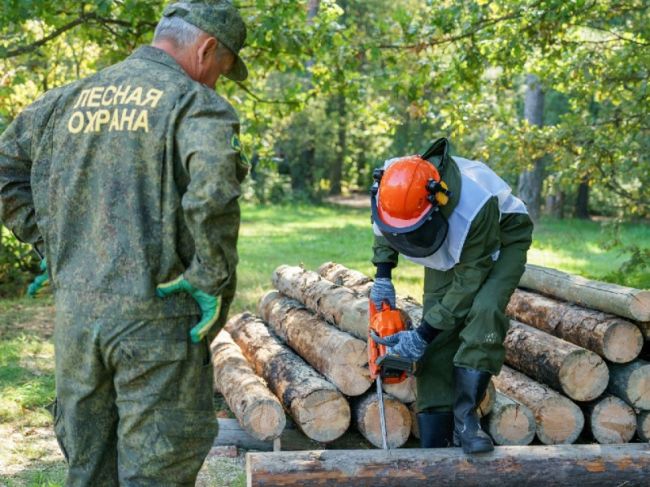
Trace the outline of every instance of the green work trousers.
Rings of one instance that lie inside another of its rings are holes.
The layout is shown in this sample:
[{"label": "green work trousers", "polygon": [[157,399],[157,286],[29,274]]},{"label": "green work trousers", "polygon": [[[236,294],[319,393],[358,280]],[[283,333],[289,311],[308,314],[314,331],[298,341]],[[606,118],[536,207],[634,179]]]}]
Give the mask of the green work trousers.
[{"label": "green work trousers", "polygon": [[[420,362],[417,377],[417,406],[419,411],[452,411],[454,387],[453,380],[453,367],[458,366],[485,371],[497,376],[503,364],[505,353],[503,342],[510,323],[505,314],[505,308],[524,271],[528,244],[517,244],[502,247],[498,258],[488,276],[475,296],[470,311],[464,320],[456,323],[454,328],[441,332],[429,346]],[[425,272],[425,290],[423,304],[424,315],[435,304],[443,298],[452,281],[454,269],[447,271],[438,271],[427,268]]]},{"label": "green work trousers", "polygon": [[73,312],[57,311],[55,334],[56,373],[55,433],[69,466],[66,486],[193,486],[198,472],[218,431],[212,401],[212,372],[208,347],[205,341],[195,345],[188,340],[189,329],[198,321],[198,316],[189,316],[147,320],[85,317]]}]

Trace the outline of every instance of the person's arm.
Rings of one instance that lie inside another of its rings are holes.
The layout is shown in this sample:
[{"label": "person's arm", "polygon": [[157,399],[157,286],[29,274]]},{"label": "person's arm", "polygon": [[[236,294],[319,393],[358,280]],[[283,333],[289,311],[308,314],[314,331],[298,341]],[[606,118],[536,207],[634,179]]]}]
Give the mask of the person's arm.
[{"label": "person's arm", "polygon": [[42,249],[42,237],[37,225],[30,178],[32,165],[32,142],[35,118],[40,104],[37,102],[27,108],[14,120],[0,137],[0,220],[20,241],[34,245],[40,253]]},{"label": "person's arm", "polygon": [[247,166],[242,162],[238,148],[239,121],[235,112],[226,102],[209,93],[192,93],[176,123],[177,129],[175,134],[177,153],[180,163],[189,176],[190,182],[181,200],[186,223],[195,243],[195,254],[189,266],[184,273],[184,277],[193,287],[215,296],[221,294],[234,276],[238,259],[236,247],[240,222],[240,211],[238,200],[240,193],[240,184],[247,172]]},{"label": "person's arm", "polygon": [[375,235],[373,245],[373,254],[372,263],[376,266],[377,270],[376,277],[382,277],[391,278],[392,269],[397,266],[399,253],[391,247],[386,238],[382,236]]},{"label": "person's arm", "polygon": [[423,318],[427,325],[438,330],[453,329],[457,322],[465,318],[468,314],[476,294],[489,274],[494,264],[492,256],[500,247],[500,231],[499,220],[500,216],[497,199],[492,197],[480,211],[472,223],[462,251],[459,263],[452,269],[453,277],[450,287],[441,300],[430,309]]}]

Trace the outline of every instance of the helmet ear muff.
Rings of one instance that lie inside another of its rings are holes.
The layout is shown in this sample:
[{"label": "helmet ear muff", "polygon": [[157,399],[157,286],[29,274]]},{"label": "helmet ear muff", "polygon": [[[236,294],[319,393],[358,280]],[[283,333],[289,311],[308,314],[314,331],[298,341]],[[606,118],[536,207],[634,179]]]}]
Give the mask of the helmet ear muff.
[{"label": "helmet ear muff", "polygon": [[447,184],[441,179],[438,182],[433,179],[429,179],[427,186],[427,191],[429,192],[428,201],[435,206],[445,206],[449,201],[451,193],[448,188]]}]

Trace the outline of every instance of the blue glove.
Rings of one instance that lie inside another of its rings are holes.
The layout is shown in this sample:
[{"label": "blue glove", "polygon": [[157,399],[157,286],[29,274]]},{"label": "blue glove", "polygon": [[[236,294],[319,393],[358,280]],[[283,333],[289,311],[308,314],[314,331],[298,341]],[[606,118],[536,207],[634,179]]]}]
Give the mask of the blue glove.
[{"label": "blue glove", "polygon": [[392,310],[396,308],[396,293],[391,279],[386,277],[377,277],[374,282],[369,297],[375,306],[377,310],[380,310],[384,301],[388,302]]},{"label": "blue glove", "polygon": [[198,343],[205,337],[212,326],[217,322],[218,316],[218,305],[219,301],[217,296],[213,296],[198,289],[192,286],[182,275],[172,281],[161,284],[156,288],[156,293],[158,297],[163,298],[175,293],[184,292],[189,293],[197,303],[201,312],[201,318],[198,324],[193,327],[190,331],[191,342]]},{"label": "blue glove", "polygon": [[[390,355],[395,355],[409,360],[416,361],[420,360],[430,342],[429,342],[418,329],[404,331],[382,338],[375,335],[371,335],[373,339],[378,343],[387,346],[387,353]],[[420,325],[424,327],[429,325]]]},{"label": "blue glove", "polygon": [[43,272],[36,277],[28,287],[27,291],[27,295],[32,298],[35,298],[38,294],[42,287],[48,284],[49,277],[47,271],[47,263],[45,258],[40,261],[40,270]]}]

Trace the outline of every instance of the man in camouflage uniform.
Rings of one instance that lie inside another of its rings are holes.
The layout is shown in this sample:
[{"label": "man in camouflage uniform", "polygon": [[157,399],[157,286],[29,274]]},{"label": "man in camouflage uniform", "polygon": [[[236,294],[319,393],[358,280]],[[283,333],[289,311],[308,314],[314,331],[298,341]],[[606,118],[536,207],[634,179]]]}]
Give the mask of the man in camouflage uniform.
[{"label": "man in camouflage uniform", "polygon": [[142,47],[125,60],[78,82],[49,92],[21,113],[0,138],[0,219],[20,240],[31,244],[47,259],[49,278],[55,294],[56,405],[55,432],[69,465],[68,486],[133,485],[192,485],[218,430],[212,404],[212,375],[207,340],[225,319],[235,288],[240,185],[248,170],[240,154],[238,118],[233,108],[213,90],[220,75],[242,81],[248,74],[238,54],[247,33],[238,11],[225,0],[196,0],[168,5],[156,30],[153,45]]}]

